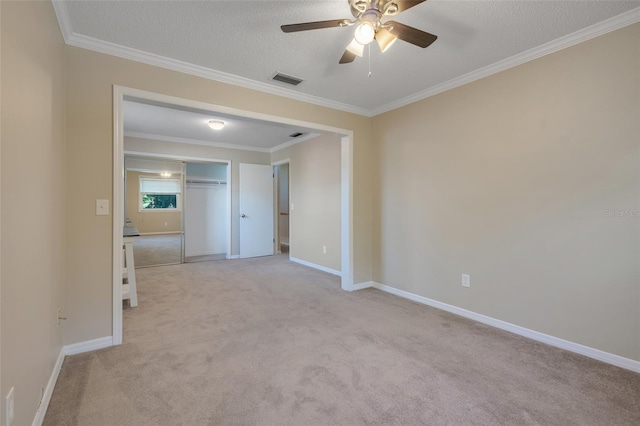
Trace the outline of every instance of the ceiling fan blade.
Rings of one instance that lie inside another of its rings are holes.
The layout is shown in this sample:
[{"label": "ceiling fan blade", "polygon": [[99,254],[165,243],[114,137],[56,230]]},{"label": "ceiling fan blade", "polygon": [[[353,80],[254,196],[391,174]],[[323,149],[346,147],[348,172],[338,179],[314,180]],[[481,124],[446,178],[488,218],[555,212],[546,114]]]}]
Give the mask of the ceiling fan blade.
[{"label": "ceiling fan blade", "polygon": [[286,33],[304,31],[318,29],[349,26],[353,24],[352,20],[344,19],[340,19],[336,20],[332,20],[311,22],[294,24],[284,25],[281,26],[282,31]]},{"label": "ceiling fan blade", "polygon": [[354,61],[357,55],[347,49],[339,61],[339,64],[343,64],[350,63]]},{"label": "ceiling fan blade", "polygon": [[392,1],[397,4],[398,8],[398,13],[400,13],[404,11],[422,3],[427,0],[419,0],[413,1],[409,0],[405,1],[401,0]]},{"label": "ceiling fan blade", "polygon": [[394,21],[390,21],[385,24],[385,27],[389,26],[389,31],[400,39],[407,42],[423,48],[425,48],[432,44],[437,38],[437,36]]}]

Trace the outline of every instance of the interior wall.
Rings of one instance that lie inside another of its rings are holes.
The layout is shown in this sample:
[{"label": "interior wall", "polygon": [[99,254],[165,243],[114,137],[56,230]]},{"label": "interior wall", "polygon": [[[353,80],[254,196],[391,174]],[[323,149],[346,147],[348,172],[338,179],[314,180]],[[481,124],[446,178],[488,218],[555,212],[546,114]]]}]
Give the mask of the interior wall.
[{"label": "interior wall", "polygon": [[113,189],[112,155],[113,145],[113,84],[224,106],[350,130],[354,131],[354,213],[358,220],[354,222],[354,268],[355,282],[371,281],[372,240],[371,235],[371,122],[370,118],[277,96],[91,51],[66,45],[66,131],[67,187],[70,195],[66,198],[67,211],[67,233],[66,250],[68,254],[66,294],[71,318],[65,332],[65,343],[74,343],[112,335],[112,272],[111,268],[112,246],[112,217],[95,217],[87,206],[93,206],[97,198],[112,199]]},{"label": "interior wall", "polygon": [[[131,220],[133,225],[137,228],[140,234],[176,233],[181,231],[181,211],[139,211],[139,193],[140,187],[139,180],[140,176],[158,177],[158,173],[148,173],[133,171],[127,171],[126,184],[126,206],[125,217]],[[182,202],[184,202],[184,196],[181,194]]]},{"label": "interior wall", "polygon": [[[296,258],[335,270],[341,270],[341,138],[337,135],[322,135],[277,152],[272,155],[272,163],[288,158],[290,159],[289,169],[290,183],[289,204],[295,208],[289,208],[290,232],[290,256]],[[326,254],[323,253],[323,246],[326,246]]]},{"label": "interior wall", "polygon": [[[33,422],[45,387],[62,348],[62,327],[57,326],[57,309],[64,309],[63,295],[65,222],[63,218],[65,201],[64,180],[64,103],[63,42],[51,2],[4,2],[0,3],[1,17],[1,139],[1,193],[2,214],[0,227],[2,260],[0,298],[1,324],[1,370],[2,419],[4,419],[4,398],[13,386],[15,394],[15,425],[27,425]],[[95,203],[78,206],[88,215],[95,215]]]},{"label": "interior wall", "polygon": [[227,164],[196,163],[187,163],[187,177],[196,178],[203,178],[216,180],[223,181],[227,180]]},{"label": "interior wall", "polygon": [[[238,150],[191,144],[169,142],[127,137],[125,139],[125,151],[131,151],[162,154],[175,156],[175,158],[186,157],[192,157],[231,161],[231,255],[239,255],[239,218],[240,214],[239,209],[239,163],[270,164],[270,156],[268,153],[243,150]],[[224,178],[226,181],[226,174]]]},{"label": "interior wall", "polygon": [[[636,24],[472,83],[373,118],[376,149],[375,242],[374,281],[577,343],[640,361],[640,161],[640,24]],[[471,275],[471,288],[461,287],[462,273]]]}]

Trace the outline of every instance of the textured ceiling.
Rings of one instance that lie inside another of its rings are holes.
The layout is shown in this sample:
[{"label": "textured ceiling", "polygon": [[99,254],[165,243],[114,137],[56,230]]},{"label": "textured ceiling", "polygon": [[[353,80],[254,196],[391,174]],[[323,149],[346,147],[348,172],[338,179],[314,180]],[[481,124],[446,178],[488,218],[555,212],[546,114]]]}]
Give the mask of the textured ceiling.
[{"label": "textured ceiling", "polygon": [[339,65],[338,61],[353,35],[354,27],[334,28],[286,34],[278,28],[283,24],[351,17],[348,0],[312,1],[236,1],[71,1],[55,4],[65,35],[71,34],[79,45],[109,43],[109,48],[121,46],[207,68],[221,74],[236,76],[276,88],[286,87],[269,79],[278,71],[303,79],[304,83],[297,87],[285,86],[295,92],[366,111],[378,111],[451,80],[514,56],[640,6],[640,1],[453,1],[429,0],[397,16],[397,21],[435,34],[440,38],[426,50],[400,41],[383,54],[372,43],[370,53],[350,64]]}]

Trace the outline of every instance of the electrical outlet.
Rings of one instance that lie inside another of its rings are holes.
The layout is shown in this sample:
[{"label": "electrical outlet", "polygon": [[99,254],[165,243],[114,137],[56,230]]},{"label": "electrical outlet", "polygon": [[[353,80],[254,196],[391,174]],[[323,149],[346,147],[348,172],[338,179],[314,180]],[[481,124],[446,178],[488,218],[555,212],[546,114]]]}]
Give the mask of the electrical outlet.
[{"label": "electrical outlet", "polygon": [[14,400],[14,388],[12,387],[9,391],[5,399],[5,426],[11,426],[13,422],[15,413]]},{"label": "electrical outlet", "polygon": [[466,274],[462,274],[462,286],[465,287],[469,288],[470,286],[470,275]]},{"label": "electrical outlet", "polygon": [[323,254],[327,254],[327,248],[325,244],[324,246],[323,244],[322,249]]}]

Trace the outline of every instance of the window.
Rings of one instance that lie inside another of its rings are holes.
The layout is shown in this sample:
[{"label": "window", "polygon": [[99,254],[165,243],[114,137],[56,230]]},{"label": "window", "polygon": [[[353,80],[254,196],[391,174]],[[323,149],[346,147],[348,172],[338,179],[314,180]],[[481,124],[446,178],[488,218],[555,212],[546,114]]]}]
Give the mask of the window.
[{"label": "window", "polygon": [[139,182],[140,193],[139,204],[139,211],[155,211],[180,210],[180,205],[181,183],[180,179],[172,178],[167,178],[145,177],[141,176]]}]

